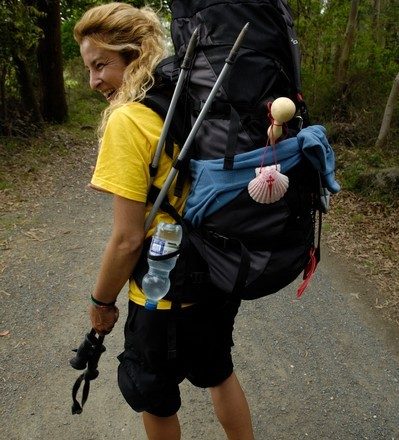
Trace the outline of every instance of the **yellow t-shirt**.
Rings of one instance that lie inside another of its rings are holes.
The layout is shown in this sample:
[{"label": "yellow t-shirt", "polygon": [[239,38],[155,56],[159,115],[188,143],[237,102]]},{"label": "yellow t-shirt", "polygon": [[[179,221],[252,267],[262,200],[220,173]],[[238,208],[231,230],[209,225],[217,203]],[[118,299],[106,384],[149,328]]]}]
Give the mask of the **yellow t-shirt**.
[{"label": "yellow t-shirt", "polygon": [[[146,202],[150,181],[149,166],[155,153],[163,122],[159,115],[141,103],[133,102],[114,110],[108,121],[101,144],[94,173],[91,182],[94,187],[135,201]],[[154,181],[156,187],[161,188],[172,166],[172,160],[163,152],[160,159],[157,174]],[[169,201],[181,215],[189,189],[188,183],[184,188],[182,198],[174,197],[174,184],[172,184],[168,194]],[[137,304],[144,305],[145,301],[144,295],[135,282],[131,281],[129,285],[129,298]],[[159,211],[153,223],[153,227],[148,231],[147,236],[151,236],[157,224],[162,221],[174,223],[173,219],[164,212]],[[169,309],[171,305],[170,301],[160,300],[158,304],[158,309]],[[179,149],[175,146],[174,153],[176,158]],[[146,213],[148,214],[152,205],[146,207]]]}]

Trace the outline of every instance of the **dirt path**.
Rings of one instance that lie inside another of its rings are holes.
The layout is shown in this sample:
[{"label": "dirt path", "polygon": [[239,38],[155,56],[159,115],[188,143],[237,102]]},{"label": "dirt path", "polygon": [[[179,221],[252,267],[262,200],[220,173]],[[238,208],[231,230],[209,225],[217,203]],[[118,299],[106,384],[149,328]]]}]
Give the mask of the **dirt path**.
[{"label": "dirt path", "polygon": [[[85,189],[95,151],[90,147],[83,158],[74,156],[66,166],[68,172],[59,178],[54,167],[41,196],[21,205],[21,211],[5,213],[5,219],[15,226],[7,236],[0,254],[0,332],[10,333],[0,338],[0,391],[1,413],[0,438],[11,440],[60,440],[145,439],[138,416],[133,414],[120,396],[116,383],[116,356],[121,350],[126,298],[122,294],[119,301],[123,315],[115,331],[106,338],[107,351],[101,359],[99,378],[92,383],[91,393],[83,414],[72,416],[70,412],[72,384],[79,374],[69,366],[70,350],[78,345],[89,324],[86,318],[87,299],[95,278],[100,255],[109,231],[111,219],[110,198]],[[326,254],[311,287],[300,301],[294,299],[295,286],[268,298],[243,304],[236,325],[234,354],[237,372],[248,394],[257,440],[342,439],[399,439],[399,331],[381,318],[362,299],[369,288],[354,271]],[[183,383],[182,431],[184,440],[218,440],[224,437],[212,413],[207,392]]]}]

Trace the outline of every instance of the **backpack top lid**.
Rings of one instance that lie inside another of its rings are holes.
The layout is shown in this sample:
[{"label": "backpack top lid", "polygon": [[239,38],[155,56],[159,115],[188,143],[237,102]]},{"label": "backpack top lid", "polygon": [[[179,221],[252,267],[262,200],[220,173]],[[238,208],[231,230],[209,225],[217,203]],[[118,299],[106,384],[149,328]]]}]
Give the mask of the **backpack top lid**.
[{"label": "backpack top lid", "polygon": [[172,0],[170,5],[172,13],[171,33],[176,55],[183,57],[189,40],[195,28],[199,26],[199,38],[198,47],[203,48],[214,46],[231,46],[246,23],[251,23],[242,45],[242,48],[254,50],[263,54],[279,62],[292,82],[296,84],[296,71],[299,67],[293,57],[289,33],[292,29],[293,24],[288,6],[280,1],[272,0],[226,0],[222,2],[215,0]]}]

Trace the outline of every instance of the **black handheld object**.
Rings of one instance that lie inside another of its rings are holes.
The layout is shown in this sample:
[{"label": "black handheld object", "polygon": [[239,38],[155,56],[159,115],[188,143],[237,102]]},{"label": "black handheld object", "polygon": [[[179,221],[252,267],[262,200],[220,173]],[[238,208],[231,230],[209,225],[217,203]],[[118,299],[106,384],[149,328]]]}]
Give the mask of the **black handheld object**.
[{"label": "black handheld object", "polygon": [[[88,397],[90,386],[90,381],[95,379],[98,377],[99,373],[97,368],[99,360],[102,354],[106,349],[103,344],[104,336],[100,336],[96,337],[96,333],[94,329],[91,329],[90,333],[86,334],[84,340],[77,349],[72,350],[76,352],[76,356],[71,359],[70,363],[73,368],[79,370],[87,369],[78,378],[75,383],[72,390],[72,397],[73,401],[72,410],[72,414],[79,414],[83,411],[83,407]],[[77,394],[81,384],[84,380],[84,385],[82,395],[82,402],[80,405],[77,399]]]}]

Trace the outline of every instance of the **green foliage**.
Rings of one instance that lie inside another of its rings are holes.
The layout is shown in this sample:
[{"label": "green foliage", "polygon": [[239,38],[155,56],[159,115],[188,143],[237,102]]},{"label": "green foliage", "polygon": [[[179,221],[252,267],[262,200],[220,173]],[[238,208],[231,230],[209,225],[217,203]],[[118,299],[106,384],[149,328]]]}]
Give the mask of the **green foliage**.
[{"label": "green foliage", "polygon": [[342,184],[345,189],[352,190],[359,190],[359,179],[366,171],[366,166],[359,161],[357,159],[354,163],[347,164],[341,175],[342,177]]},{"label": "green foliage", "polygon": [[79,56],[79,48],[73,37],[73,29],[76,23],[86,10],[94,6],[101,4],[103,2],[96,0],[61,0],[61,15],[62,19],[61,30],[61,37],[64,59],[69,60]]},{"label": "green foliage", "polygon": [[80,57],[69,60],[66,64],[64,78],[65,78],[68,106],[70,110],[70,119],[68,123],[68,127],[81,131],[85,131],[96,128],[99,122],[101,113],[107,105],[106,101],[98,92],[92,91],[89,87],[88,76]]},{"label": "green foliage", "polygon": [[[64,57],[67,61],[75,57],[79,56],[79,48],[73,38],[73,30],[76,23],[86,10],[94,6],[102,4],[107,2],[96,0],[62,0],[61,3],[62,26],[61,30],[62,34],[62,45]],[[152,1],[138,0],[128,0],[124,2],[130,4],[136,7],[142,7],[147,5],[153,7],[161,17],[169,17],[169,11],[168,2],[165,0]]]},{"label": "green foliage", "polygon": [[[344,0],[311,0],[307,2],[291,3],[294,8],[296,25],[302,52],[302,79],[305,98],[308,104],[312,121],[325,124],[331,121],[352,125],[356,129],[352,130],[351,143],[363,147],[373,145],[377,137],[386,102],[393,80],[399,69],[399,45],[397,44],[399,32],[399,10],[395,1],[389,0],[381,2],[381,12],[375,11],[375,2],[369,1],[359,2],[358,27],[354,46],[351,53],[345,88],[335,82],[335,75],[341,48],[343,43],[351,2]],[[392,122],[392,139],[399,139],[399,114]]]},{"label": "green foliage", "polygon": [[15,58],[17,57],[24,62],[30,61],[39,41],[42,35],[42,30],[38,27],[37,22],[41,15],[33,6],[26,6],[21,1],[15,0],[5,0],[0,5],[0,89],[2,92],[0,96],[0,119],[5,125],[7,122],[5,113],[11,113],[9,120],[12,120],[20,116],[14,114],[19,105],[19,86],[16,75],[15,66]]},{"label": "green foliage", "polygon": [[63,21],[61,27],[61,37],[63,54],[65,60],[69,60],[75,58],[79,56],[79,47],[73,37],[73,31],[76,21],[75,19],[71,18]]},{"label": "green foliage", "polygon": [[398,159],[399,149],[399,145],[393,148],[381,150],[372,146],[365,148],[365,145],[357,144],[353,147],[343,145],[339,143],[335,145],[335,151],[337,159],[336,167],[339,181],[344,189],[359,193],[368,198],[374,201],[380,201],[395,206],[399,206],[399,164]]},{"label": "green foliage", "polygon": [[[41,42],[53,38],[56,47],[57,42],[56,37],[57,33],[52,26],[46,28],[47,7],[50,3],[56,9],[57,3],[53,2],[49,3],[29,0],[4,0],[0,5],[0,134],[26,136],[40,127],[43,120],[43,115],[49,101],[49,96],[55,101],[61,102],[63,97],[60,87],[59,93],[46,93],[50,86],[56,84],[59,79],[61,70],[61,60],[54,57],[37,57]],[[43,65],[48,59],[52,63],[53,77],[45,81],[43,73],[50,71]],[[54,19],[50,13],[50,21]],[[58,20],[54,20],[54,24],[58,24]],[[54,106],[57,110],[62,107]]]},{"label": "green foliage", "polygon": [[23,2],[16,0],[5,0],[0,5],[0,59],[6,62],[10,62],[10,57],[16,54],[23,59],[32,49],[36,47],[39,39],[42,35],[42,30],[37,26],[37,21],[42,15],[35,7],[23,5]]},{"label": "green foliage", "polygon": [[96,139],[96,129],[99,123],[102,110],[106,107],[107,103],[101,95],[90,90],[87,80],[87,75],[80,59],[75,59],[66,63],[65,80],[66,78],[68,103],[70,110],[70,117],[68,122],[62,125],[55,126],[47,125],[39,132],[29,138],[19,137],[0,137],[0,190],[6,190],[13,187],[21,174],[25,177],[29,174],[33,176],[36,171],[41,169],[47,164],[52,162],[55,158],[69,154],[68,148],[73,148],[77,142],[91,142],[94,146]]},{"label": "green foliage", "polygon": [[1,175],[0,178],[0,191],[10,188],[11,188],[12,185],[8,181],[4,180],[1,179]]}]

